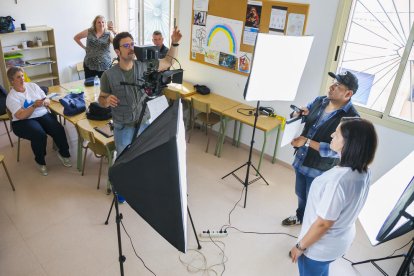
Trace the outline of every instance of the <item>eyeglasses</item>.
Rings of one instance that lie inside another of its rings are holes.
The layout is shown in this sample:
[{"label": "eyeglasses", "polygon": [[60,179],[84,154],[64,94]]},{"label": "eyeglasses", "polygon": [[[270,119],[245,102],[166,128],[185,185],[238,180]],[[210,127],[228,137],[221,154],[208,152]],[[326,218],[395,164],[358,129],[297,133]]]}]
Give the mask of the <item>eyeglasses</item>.
[{"label": "eyeglasses", "polygon": [[126,43],[119,46],[123,47],[127,49],[133,48],[134,46],[134,42],[130,42],[132,43]]}]

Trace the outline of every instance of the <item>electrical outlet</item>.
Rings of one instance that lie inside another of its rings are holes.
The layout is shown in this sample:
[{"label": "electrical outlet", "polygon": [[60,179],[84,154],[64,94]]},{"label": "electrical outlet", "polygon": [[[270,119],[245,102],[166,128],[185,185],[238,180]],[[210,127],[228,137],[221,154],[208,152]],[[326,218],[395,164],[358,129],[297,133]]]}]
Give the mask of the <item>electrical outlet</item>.
[{"label": "electrical outlet", "polygon": [[228,236],[228,235],[227,231],[214,231],[206,230],[208,231],[203,231],[199,234],[200,238],[223,238]]}]

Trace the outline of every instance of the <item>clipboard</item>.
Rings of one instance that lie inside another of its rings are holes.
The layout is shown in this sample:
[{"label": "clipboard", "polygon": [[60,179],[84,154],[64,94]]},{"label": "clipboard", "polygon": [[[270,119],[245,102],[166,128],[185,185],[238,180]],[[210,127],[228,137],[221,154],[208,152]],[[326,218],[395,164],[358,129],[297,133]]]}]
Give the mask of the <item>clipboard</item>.
[{"label": "clipboard", "polygon": [[95,130],[100,133],[107,138],[109,138],[113,136],[113,132],[108,124],[105,125],[101,127],[94,127],[94,131]]},{"label": "clipboard", "polygon": [[282,147],[289,145],[293,138],[297,137],[297,136],[300,132],[303,126],[302,125],[302,116],[298,116],[293,118],[286,121],[285,127],[282,139],[280,145]]}]

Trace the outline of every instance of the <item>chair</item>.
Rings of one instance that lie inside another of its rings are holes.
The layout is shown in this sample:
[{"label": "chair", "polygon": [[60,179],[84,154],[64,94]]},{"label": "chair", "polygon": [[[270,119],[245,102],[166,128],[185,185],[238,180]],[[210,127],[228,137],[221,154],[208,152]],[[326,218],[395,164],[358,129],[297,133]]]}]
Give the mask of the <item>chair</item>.
[{"label": "chair", "polygon": [[87,150],[90,149],[94,154],[97,158],[100,158],[100,163],[97,188],[98,190],[100,186],[100,181],[102,166],[103,158],[105,157],[109,159],[108,153],[112,155],[115,149],[114,147],[110,149],[109,153],[106,147],[106,146],[95,139],[93,131],[84,128],[78,125],[76,125],[76,126],[79,136],[83,139],[84,143],[81,148],[85,149],[85,151],[83,160],[82,173],[82,177],[84,174],[86,160]]},{"label": "chair", "polygon": [[5,171],[9,181],[12,187],[12,190],[15,191],[15,188],[13,184],[10,176],[6,167],[4,160],[4,155],[1,155],[0,153],[0,164],[1,162]]},{"label": "chair", "polygon": [[[191,134],[194,128],[195,121],[198,120],[202,122],[206,127],[206,134],[208,138],[207,141],[206,152],[208,152],[210,138],[209,134],[208,127],[213,128],[211,127],[219,122],[220,122],[220,116],[212,112],[211,113],[210,104],[196,100],[196,99],[192,98],[191,101],[192,110],[191,123],[191,129],[188,136],[188,143],[190,142]],[[195,116],[195,111],[199,112]]]},{"label": "chair", "polygon": [[[20,152],[20,142],[21,138],[19,137],[18,136],[17,151],[17,162],[19,162]],[[8,116],[10,120],[11,122],[13,117],[12,114],[9,109],[6,109]],[[12,127],[10,123],[11,132],[12,131]]]},{"label": "chair", "polygon": [[11,147],[13,147],[13,143],[10,135],[11,129],[11,127],[9,132],[9,128],[7,126],[7,125],[6,121],[10,121],[11,123],[11,118],[8,114],[7,112],[6,114],[0,115],[0,121],[3,121],[8,137],[11,145]]},{"label": "chair", "polygon": [[76,69],[78,76],[79,80],[81,80],[82,79],[80,73],[83,72],[84,72],[83,62],[80,62],[76,64]]}]

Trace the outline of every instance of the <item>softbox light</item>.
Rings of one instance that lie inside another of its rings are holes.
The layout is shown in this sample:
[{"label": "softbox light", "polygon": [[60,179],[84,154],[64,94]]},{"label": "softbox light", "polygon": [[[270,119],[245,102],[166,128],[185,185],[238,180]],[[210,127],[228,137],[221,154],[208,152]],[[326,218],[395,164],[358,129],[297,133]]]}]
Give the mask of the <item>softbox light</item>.
[{"label": "softbox light", "polygon": [[367,200],[363,208],[360,213],[359,218],[360,222],[368,237],[372,245],[376,245],[383,242],[387,241],[402,235],[414,229],[413,222],[403,215],[405,211],[409,216],[414,216],[414,206],[413,197],[414,186],[413,177],[414,151],[379,179],[375,183],[371,185]]},{"label": "softbox light", "polygon": [[173,105],[167,109],[122,153],[109,170],[109,178],[116,192],[125,197],[127,203],[155,230],[171,244],[180,251],[185,253],[187,246],[187,190],[186,167],[186,144],[181,101],[176,101]]},{"label": "softbox light", "polygon": [[248,101],[294,101],[304,69],[306,64],[313,40],[313,36],[281,36],[263,33],[259,33],[256,41],[251,70],[245,87],[244,98]]}]

